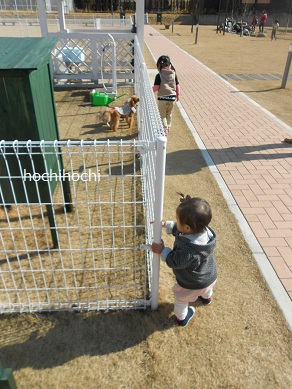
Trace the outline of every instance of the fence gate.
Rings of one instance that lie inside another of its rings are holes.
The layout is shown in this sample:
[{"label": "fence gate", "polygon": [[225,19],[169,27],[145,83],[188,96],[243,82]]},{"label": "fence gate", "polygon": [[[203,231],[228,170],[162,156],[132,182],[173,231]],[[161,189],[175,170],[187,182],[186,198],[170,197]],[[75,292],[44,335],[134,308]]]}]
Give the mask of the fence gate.
[{"label": "fence gate", "polygon": [[[152,141],[82,141],[0,142],[0,194],[2,206],[0,212],[0,312],[23,312],[80,309],[113,309],[144,308],[149,304],[151,269],[151,253],[140,250],[140,244],[145,242],[145,219],[149,224],[148,207],[153,209],[153,204],[149,204],[149,198],[145,201],[145,193],[150,192],[146,187],[153,185],[154,177],[144,175],[143,160],[148,153],[155,153]],[[24,194],[33,188],[36,194],[47,189],[49,202],[45,203],[40,195],[35,203],[29,202],[28,197],[19,204],[14,183],[22,182]],[[38,171],[38,165],[33,162],[42,159],[45,165],[48,160],[54,159],[58,165],[62,153],[63,166],[56,170]],[[19,167],[19,176],[13,176],[10,171],[10,160],[15,158]],[[8,186],[13,197],[11,203],[5,201],[5,192]],[[71,199],[64,192],[66,186],[61,184],[65,180],[70,185]],[[57,182],[53,193],[51,181]],[[47,211],[49,204],[52,211],[50,216]],[[148,162],[156,159],[148,156]]]}]

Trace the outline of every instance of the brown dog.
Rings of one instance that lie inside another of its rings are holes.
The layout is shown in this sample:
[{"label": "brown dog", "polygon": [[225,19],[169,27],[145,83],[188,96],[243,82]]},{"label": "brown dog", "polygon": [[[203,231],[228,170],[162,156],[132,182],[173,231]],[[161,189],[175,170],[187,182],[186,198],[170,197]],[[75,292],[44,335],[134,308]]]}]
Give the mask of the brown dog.
[{"label": "brown dog", "polygon": [[133,125],[134,115],[136,113],[136,109],[139,99],[135,94],[121,107],[105,107],[101,111],[97,113],[96,118],[97,122],[101,121],[105,124],[109,126],[112,131],[117,131],[119,125],[120,119],[125,119],[130,129],[131,129]]}]

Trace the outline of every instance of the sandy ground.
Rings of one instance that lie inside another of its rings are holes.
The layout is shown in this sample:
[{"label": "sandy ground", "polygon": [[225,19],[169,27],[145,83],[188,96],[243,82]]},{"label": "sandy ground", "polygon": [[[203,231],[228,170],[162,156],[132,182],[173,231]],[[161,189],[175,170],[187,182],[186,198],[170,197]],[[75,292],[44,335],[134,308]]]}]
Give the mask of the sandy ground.
[{"label": "sandy ground", "polygon": [[[186,328],[178,328],[173,317],[172,273],[165,265],[161,264],[159,306],[156,312],[149,310],[139,312],[131,311],[45,314],[2,315],[0,319],[0,352],[2,364],[12,368],[19,388],[63,389],[96,388],[186,388],[287,389],[292,386],[291,351],[291,336],[283,316],[263,280],[237,224],[205,163],[189,130],[175,106],[173,128],[168,140],[164,214],[167,219],[174,218],[179,199],[175,192],[180,191],[204,197],[207,193],[213,212],[212,228],[219,234],[216,254],[219,270],[219,278],[211,306],[205,306],[195,303],[196,316]],[[157,26],[179,45],[218,73],[238,73],[239,64],[250,64],[250,68],[240,69],[240,73],[267,73],[271,71],[271,46],[263,55],[260,47],[273,43],[275,50],[284,42],[281,53],[275,54],[277,72],[284,67],[289,40],[270,42],[266,39],[250,53],[255,44],[252,39],[245,51],[240,44],[240,52],[235,44],[246,37],[216,35],[213,27],[200,28],[199,45],[190,44],[190,26],[177,28],[175,35]],[[291,124],[291,91],[288,87],[280,104],[272,104],[282,96],[278,84],[262,81],[262,83],[240,83],[237,87],[263,99],[261,104],[270,104],[273,114],[278,110],[281,119]],[[155,68],[150,54],[146,52],[145,56],[148,68]],[[58,114],[61,130],[66,132],[62,116]],[[172,246],[172,237],[163,236],[165,243]],[[195,171],[187,169],[190,164],[197,167]]]}]

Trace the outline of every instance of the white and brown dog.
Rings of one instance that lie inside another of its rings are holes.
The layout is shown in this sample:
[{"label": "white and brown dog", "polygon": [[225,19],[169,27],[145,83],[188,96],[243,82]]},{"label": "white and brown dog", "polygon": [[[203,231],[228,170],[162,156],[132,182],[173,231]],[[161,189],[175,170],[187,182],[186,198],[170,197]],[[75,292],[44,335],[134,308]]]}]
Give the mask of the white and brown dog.
[{"label": "white and brown dog", "polygon": [[136,112],[137,105],[140,99],[134,94],[123,106],[119,107],[104,107],[101,111],[97,113],[96,118],[97,122],[101,121],[108,126],[109,126],[112,131],[117,131],[119,125],[120,119],[125,119],[130,129],[131,129],[133,125],[134,115]]}]

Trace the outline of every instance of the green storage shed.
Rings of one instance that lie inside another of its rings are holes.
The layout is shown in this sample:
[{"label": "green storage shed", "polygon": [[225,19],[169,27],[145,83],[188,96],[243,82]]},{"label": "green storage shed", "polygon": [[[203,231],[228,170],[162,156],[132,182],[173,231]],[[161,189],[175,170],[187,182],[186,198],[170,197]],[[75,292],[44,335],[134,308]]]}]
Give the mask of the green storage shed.
[{"label": "green storage shed", "polygon": [[[59,136],[50,66],[51,52],[59,38],[46,37],[38,38],[20,38],[6,37],[0,39],[0,139],[7,141],[24,141],[59,140]],[[33,164],[28,155],[22,155],[16,156],[11,147],[11,155],[6,148],[5,155],[0,152],[0,204],[7,206],[16,203],[20,204],[35,203],[46,203],[51,226],[53,222],[52,205],[51,197],[58,183],[56,180],[35,182],[31,181],[23,182],[21,169],[25,168],[27,173],[33,174],[37,166],[37,173],[43,174],[51,171],[58,174],[63,165],[61,153],[57,158],[54,154],[45,154],[45,160],[42,155],[33,155]],[[69,183],[62,180],[67,211],[70,210],[71,202]],[[57,245],[56,237],[53,236],[54,245]]]},{"label": "green storage shed", "polygon": [[8,37],[0,39],[0,90],[1,112],[0,121],[1,139],[8,140],[54,140],[59,138],[53,91],[50,68],[50,62],[51,52],[59,38],[51,38],[47,37],[39,38],[12,38]]}]

